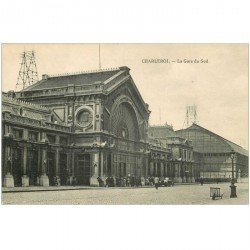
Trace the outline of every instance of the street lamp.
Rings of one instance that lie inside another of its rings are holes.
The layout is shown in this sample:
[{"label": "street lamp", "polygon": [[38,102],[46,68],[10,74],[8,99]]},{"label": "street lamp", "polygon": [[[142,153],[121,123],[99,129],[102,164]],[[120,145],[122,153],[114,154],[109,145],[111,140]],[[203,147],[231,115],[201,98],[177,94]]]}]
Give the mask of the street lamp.
[{"label": "street lamp", "polygon": [[235,183],[234,176],[234,164],[235,152],[233,149],[230,154],[230,156],[232,160],[232,171],[231,186],[230,184],[231,191],[230,198],[237,198],[236,190],[236,186],[233,184]]}]

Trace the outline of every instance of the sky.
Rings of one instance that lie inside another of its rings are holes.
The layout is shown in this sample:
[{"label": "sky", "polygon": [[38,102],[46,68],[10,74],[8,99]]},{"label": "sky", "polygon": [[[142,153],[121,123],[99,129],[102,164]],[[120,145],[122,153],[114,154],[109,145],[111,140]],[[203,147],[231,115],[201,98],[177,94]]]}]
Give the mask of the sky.
[{"label": "sky", "polygon": [[[248,149],[248,45],[244,44],[100,44],[101,69],[127,66],[131,69],[130,73],[145,102],[148,103],[151,111],[150,120],[150,125],[168,124],[173,125],[175,130],[183,128],[186,114],[186,106],[196,105],[198,124],[225,138]],[[35,50],[36,60],[39,78],[44,74],[52,75],[99,69],[99,44],[2,44],[2,91],[15,90],[21,61],[20,55],[23,51]],[[151,59],[158,59],[166,63],[144,63]],[[184,63],[184,60],[193,61],[193,63]],[[194,63],[195,58],[200,63]],[[203,58],[204,63],[200,62]]]}]

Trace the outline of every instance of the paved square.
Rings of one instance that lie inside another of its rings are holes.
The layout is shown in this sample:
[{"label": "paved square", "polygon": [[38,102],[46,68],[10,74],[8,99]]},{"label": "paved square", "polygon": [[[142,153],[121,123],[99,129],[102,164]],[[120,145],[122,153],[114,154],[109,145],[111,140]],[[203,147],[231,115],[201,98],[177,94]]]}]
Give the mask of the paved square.
[{"label": "paved square", "polygon": [[[115,205],[143,204],[150,205],[175,205],[179,204],[194,205],[203,205],[207,204],[216,205],[224,205],[228,204],[232,205],[241,204],[249,204],[248,189],[248,183],[237,183],[237,198],[230,198],[230,183],[222,183],[220,184],[204,184],[203,186],[199,185],[176,185],[173,187],[160,187],[157,191],[154,187],[146,188],[101,188],[81,190],[71,190],[49,191],[2,193],[2,204],[32,204],[36,205],[45,204],[64,205],[93,204],[102,205],[100,204]],[[212,200],[210,196],[210,187],[220,187],[223,194],[223,199]]]}]

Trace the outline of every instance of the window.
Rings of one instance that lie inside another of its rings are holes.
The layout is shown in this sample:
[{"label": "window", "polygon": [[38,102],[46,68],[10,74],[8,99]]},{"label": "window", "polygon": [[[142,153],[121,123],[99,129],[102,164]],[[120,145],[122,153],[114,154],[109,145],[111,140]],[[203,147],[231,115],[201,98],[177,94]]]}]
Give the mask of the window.
[{"label": "window", "polygon": [[93,117],[91,112],[85,109],[82,110],[77,113],[77,121],[79,125],[84,127],[87,126],[92,123],[92,121]]},{"label": "window", "polygon": [[19,129],[13,129],[13,137],[16,139],[22,139],[23,137],[23,130]]},{"label": "window", "polygon": [[28,139],[31,141],[37,141],[38,139],[38,133],[33,131],[29,131],[28,135]]},{"label": "window", "polygon": [[47,135],[47,140],[48,138],[49,143],[55,143],[55,136],[53,135]]},{"label": "window", "polygon": [[67,138],[63,137],[60,137],[60,145],[67,145]]}]

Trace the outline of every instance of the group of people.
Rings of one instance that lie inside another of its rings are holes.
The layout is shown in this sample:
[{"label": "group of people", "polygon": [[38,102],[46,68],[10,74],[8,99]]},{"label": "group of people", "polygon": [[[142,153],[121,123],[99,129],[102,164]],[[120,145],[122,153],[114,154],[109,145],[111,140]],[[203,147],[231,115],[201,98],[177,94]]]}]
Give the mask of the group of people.
[{"label": "group of people", "polygon": [[172,186],[174,185],[174,181],[171,178],[167,177],[152,177],[154,176],[148,178],[149,184],[150,185],[154,186],[152,185],[154,185],[157,190],[159,188],[157,187],[163,186],[167,187],[168,186]]},{"label": "group of people", "polygon": [[97,178],[98,182],[100,187],[137,187],[146,185],[147,186],[155,186],[157,190],[159,186],[173,186],[174,183],[173,182],[171,178],[165,177],[157,177],[151,176],[147,178],[141,177],[128,176],[126,177],[118,177],[108,176],[105,181],[100,177]]},{"label": "group of people", "polygon": [[132,176],[133,177],[127,176],[129,177],[116,177],[110,176],[106,178],[105,183],[104,180],[100,177],[97,178],[99,185],[101,187],[107,186],[105,187],[127,187],[142,186],[142,182],[141,178],[137,178]]}]

